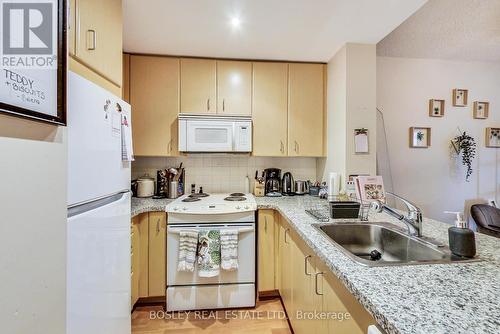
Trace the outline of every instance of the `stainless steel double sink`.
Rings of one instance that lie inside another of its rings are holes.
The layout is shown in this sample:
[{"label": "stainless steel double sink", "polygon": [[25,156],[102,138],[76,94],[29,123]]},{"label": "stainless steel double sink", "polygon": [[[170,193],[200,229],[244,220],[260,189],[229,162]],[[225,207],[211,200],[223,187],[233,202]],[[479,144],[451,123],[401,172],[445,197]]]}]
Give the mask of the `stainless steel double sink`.
[{"label": "stainless steel double sink", "polygon": [[459,257],[452,254],[448,247],[420,238],[410,236],[402,231],[395,225],[383,222],[379,223],[361,223],[356,222],[352,223],[316,224],[312,225],[317,229],[350,258],[359,263],[370,267],[381,266],[391,266],[425,264],[443,264],[473,262],[480,260],[476,258],[472,259],[468,258]]}]

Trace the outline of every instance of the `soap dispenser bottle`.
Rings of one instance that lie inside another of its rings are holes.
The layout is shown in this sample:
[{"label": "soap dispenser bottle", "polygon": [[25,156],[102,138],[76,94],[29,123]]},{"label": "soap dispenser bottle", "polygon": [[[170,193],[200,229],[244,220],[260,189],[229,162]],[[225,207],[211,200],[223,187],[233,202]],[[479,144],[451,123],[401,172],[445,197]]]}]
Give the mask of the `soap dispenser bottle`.
[{"label": "soap dispenser bottle", "polygon": [[450,249],[453,254],[461,257],[472,258],[474,257],[476,253],[475,236],[474,232],[468,228],[467,222],[463,220],[462,213],[460,212],[451,212],[447,211],[444,213],[456,214],[455,226],[448,228],[449,240],[449,245]]}]

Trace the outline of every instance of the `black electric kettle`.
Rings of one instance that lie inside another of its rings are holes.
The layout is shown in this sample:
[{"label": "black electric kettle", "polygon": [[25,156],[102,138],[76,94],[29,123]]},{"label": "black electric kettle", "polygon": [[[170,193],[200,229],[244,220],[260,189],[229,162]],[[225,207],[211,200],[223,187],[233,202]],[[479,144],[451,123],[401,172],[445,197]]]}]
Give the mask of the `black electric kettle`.
[{"label": "black electric kettle", "polygon": [[282,194],[287,196],[291,196],[295,195],[295,185],[293,177],[291,173],[287,172],[283,174],[282,181]]}]

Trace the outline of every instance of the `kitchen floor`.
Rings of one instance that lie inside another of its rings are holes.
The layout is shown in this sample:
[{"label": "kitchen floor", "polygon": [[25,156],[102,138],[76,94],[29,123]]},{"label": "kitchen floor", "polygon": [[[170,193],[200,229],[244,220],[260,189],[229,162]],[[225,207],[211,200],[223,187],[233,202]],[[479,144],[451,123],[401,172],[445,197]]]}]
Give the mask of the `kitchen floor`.
[{"label": "kitchen floor", "polygon": [[[160,306],[149,306],[137,307],[132,314],[132,333],[137,334],[155,334],[180,333],[185,334],[206,333],[229,334],[233,333],[286,334],[292,334],[284,315],[284,311],[281,303],[279,299],[274,299],[265,301],[258,301],[255,309],[248,309],[226,310],[199,312],[191,311],[188,316],[185,312],[170,314],[172,313],[163,313],[163,308]],[[168,316],[172,317],[167,320]]]}]

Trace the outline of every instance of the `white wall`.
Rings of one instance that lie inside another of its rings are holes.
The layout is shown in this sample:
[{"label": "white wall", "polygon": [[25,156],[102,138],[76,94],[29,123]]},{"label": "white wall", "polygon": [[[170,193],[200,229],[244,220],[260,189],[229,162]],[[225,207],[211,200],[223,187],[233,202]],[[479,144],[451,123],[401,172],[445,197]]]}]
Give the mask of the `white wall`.
[{"label": "white wall", "polygon": [[346,46],[341,48],[327,64],[327,91],[326,95],[327,103],[327,125],[326,129],[327,133],[326,137],[327,143],[327,147],[326,158],[318,158],[318,178],[327,181],[329,172],[336,172],[345,175],[346,169],[346,150],[347,102],[347,78],[347,69]]},{"label": "white wall", "polygon": [[[366,174],[375,175],[376,171],[376,61],[376,45],[360,44],[347,44],[347,134],[346,148],[347,160],[347,174]],[[369,154],[355,154],[354,139],[354,128],[367,128],[369,131]]]},{"label": "white wall", "polygon": [[[342,182],[345,182],[346,175],[355,174],[375,174],[376,168],[376,45],[356,44],[349,43],[336,53],[334,57],[328,62],[327,69],[328,80],[327,85],[327,159],[319,159],[318,166],[318,175],[325,181],[329,172],[336,172],[342,174]],[[354,143],[354,129],[363,127],[369,129],[369,154],[355,154]]]},{"label": "white wall", "polygon": [[0,115],[0,214],[0,321],[2,333],[49,333],[60,334],[65,333],[66,279],[66,149],[65,128]]},{"label": "white wall", "polygon": [[[500,63],[459,62],[439,60],[377,57],[377,104],[384,114],[388,145],[395,192],[412,200],[423,208],[424,215],[452,223],[453,217],[443,214],[444,210],[463,211],[466,203],[497,198],[500,188],[498,166],[500,159],[498,149],[485,148],[485,127],[500,127]],[[478,148],[473,167],[474,171],[470,181],[465,183],[465,171],[460,161],[450,157],[450,139],[457,134],[457,127],[467,132],[476,139]],[[427,149],[410,149],[408,129],[412,126],[432,127],[432,146]],[[486,120],[472,119],[472,102],[477,100],[490,102],[490,117]],[[469,90],[469,107],[452,107],[451,96],[453,88],[464,88]],[[428,102],[430,98],[445,99],[445,116],[441,118],[428,117]]]},{"label": "white wall", "polygon": [[250,191],[253,192],[253,180],[255,175],[255,171],[258,170],[260,176],[264,168],[281,168],[282,174],[287,171],[291,172],[295,180],[309,180],[314,181],[316,178],[316,158],[295,158],[257,157],[234,155],[206,154],[197,154],[184,157],[171,158],[149,157],[139,157],[132,165],[132,178],[134,179],[147,173],[151,176],[155,178],[157,169],[161,169],[178,166],[182,162],[186,170],[186,191],[190,192],[190,187],[191,183],[195,183],[197,187],[202,186],[204,191],[213,193],[220,192],[241,192],[245,190],[245,178],[248,174],[250,181]]}]

